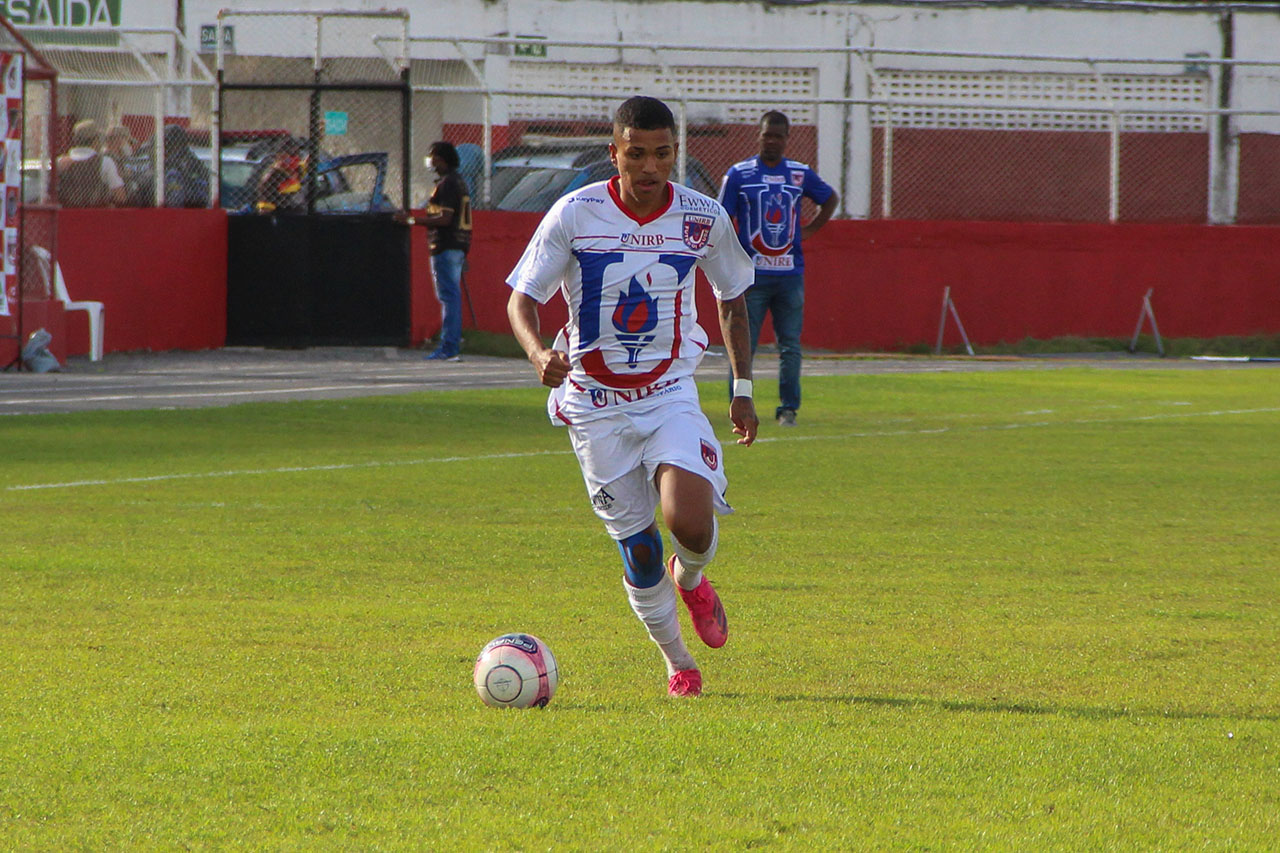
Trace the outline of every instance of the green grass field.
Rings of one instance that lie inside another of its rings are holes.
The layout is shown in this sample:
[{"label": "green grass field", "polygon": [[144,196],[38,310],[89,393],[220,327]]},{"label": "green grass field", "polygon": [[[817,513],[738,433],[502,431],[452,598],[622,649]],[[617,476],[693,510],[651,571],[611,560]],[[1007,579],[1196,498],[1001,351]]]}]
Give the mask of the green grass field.
[{"label": "green grass field", "polygon": [[[659,656],[624,601],[618,553],[591,512],[565,433],[547,425],[538,388],[192,410],[17,417],[0,420],[3,538],[0,608],[0,849],[398,850],[1277,849],[1280,815],[1280,373],[1256,369],[1055,370],[809,378],[799,429],[766,428],[755,448],[725,447],[733,504],[710,575],[723,596],[733,635],[722,651],[691,645],[707,680],[701,700],[669,700]],[[489,638],[518,629],[549,642],[562,664],[561,689],[546,710],[499,711],[483,707],[470,684],[472,659]],[[725,427],[718,384],[703,389],[717,427]]]}]

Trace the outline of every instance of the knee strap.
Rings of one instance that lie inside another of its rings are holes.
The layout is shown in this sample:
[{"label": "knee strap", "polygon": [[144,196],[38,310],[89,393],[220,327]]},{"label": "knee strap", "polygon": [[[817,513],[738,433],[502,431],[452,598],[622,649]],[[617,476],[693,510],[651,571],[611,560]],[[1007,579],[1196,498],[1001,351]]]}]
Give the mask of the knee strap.
[{"label": "knee strap", "polygon": [[[679,566],[691,572],[699,572],[710,563],[715,555],[718,545],[718,519],[713,516],[712,521],[713,526],[711,543],[706,551],[699,553],[690,550],[680,543],[678,539],[672,536],[672,546],[679,560]],[[677,576],[677,582],[681,578]]]},{"label": "knee strap", "polygon": [[654,525],[650,528],[616,541],[623,560],[626,580],[636,589],[645,589],[658,585],[664,571],[662,539]]}]

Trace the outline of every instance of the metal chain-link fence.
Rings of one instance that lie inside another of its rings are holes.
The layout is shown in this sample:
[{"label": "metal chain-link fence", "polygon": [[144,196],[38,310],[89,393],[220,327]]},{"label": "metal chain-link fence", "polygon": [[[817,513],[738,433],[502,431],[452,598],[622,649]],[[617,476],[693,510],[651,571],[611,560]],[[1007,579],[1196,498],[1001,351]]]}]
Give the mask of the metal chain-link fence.
[{"label": "metal chain-link fence", "polygon": [[[545,210],[561,193],[610,174],[607,151],[612,110],[637,91],[664,97],[677,113],[681,153],[676,178],[713,196],[727,167],[758,152],[758,120],[765,110],[780,109],[793,121],[787,156],[810,164],[841,193],[838,216],[862,218],[981,219],[1087,222],[1280,223],[1280,61],[1230,61],[1196,57],[1133,59],[1008,55],[816,46],[738,50],[692,45],[649,45],[528,38],[410,37],[407,13],[223,13],[215,38],[202,55],[179,33],[26,29],[62,74],[54,134],[57,150],[28,157],[27,198],[52,198],[51,161],[68,149],[76,122],[91,118],[102,133],[123,126],[135,153],[118,164],[130,205],[217,204],[233,210],[302,208],[333,196],[332,209],[390,209],[424,201],[435,182],[425,154],[433,140],[454,142],[477,209]],[[213,65],[222,69],[222,128],[218,126]],[[390,94],[399,84],[412,90],[407,111]],[[154,130],[165,124],[187,128],[170,139]],[[215,150],[223,179],[214,187]],[[352,171],[331,171],[339,160]]]},{"label": "metal chain-link fence", "polygon": [[[82,29],[24,26],[22,33],[58,71],[57,112],[46,117],[51,126],[52,150],[32,147],[26,155],[24,193],[28,203],[56,203],[66,206],[155,206],[202,207],[211,203],[208,160],[197,162],[184,159],[185,145],[174,151],[166,150],[166,143],[186,134],[166,135],[156,130],[171,126],[186,129],[193,143],[208,145],[216,81],[194,45],[178,30]],[[100,156],[93,169],[76,168],[67,182],[58,177],[93,152]]]},{"label": "metal chain-link fence", "polygon": [[408,20],[406,12],[364,12],[280,13],[225,10],[219,16],[220,33],[234,26],[239,37],[235,55],[220,50],[217,57],[221,94],[221,204],[228,209],[249,212],[378,213],[405,208],[409,203],[407,184],[409,97],[403,59],[382,57],[373,39],[384,35],[403,48]]},{"label": "metal chain-link fence", "polygon": [[[402,90],[359,90],[320,88],[265,90],[224,87],[222,97],[221,206],[239,212],[384,212],[404,207],[403,108],[406,98]],[[343,128],[365,127],[356,141]]]},{"label": "metal chain-link fence", "polygon": [[[786,156],[812,165],[842,194],[838,215],[856,218],[981,219],[1086,222],[1280,222],[1280,199],[1273,191],[1280,150],[1278,62],[1235,62],[1193,58],[1131,60],[817,47],[739,51],[687,45],[637,45],[520,38],[432,38],[412,39],[416,150],[438,137],[460,144],[477,208],[544,210],[563,192],[606,175],[610,115],[620,101],[638,91],[663,97],[677,113],[682,153],[677,179],[713,196],[727,167],[758,152],[758,119],[768,109],[782,110],[793,122]],[[1235,101],[1269,107],[1254,110],[1220,105],[1233,90]],[[415,157],[414,187],[430,177],[418,171]]]}]

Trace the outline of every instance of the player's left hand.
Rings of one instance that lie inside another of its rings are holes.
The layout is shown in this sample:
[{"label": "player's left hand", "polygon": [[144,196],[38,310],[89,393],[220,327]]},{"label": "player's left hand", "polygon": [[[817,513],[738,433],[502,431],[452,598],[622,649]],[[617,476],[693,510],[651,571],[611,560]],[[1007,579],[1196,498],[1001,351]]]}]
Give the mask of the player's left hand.
[{"label": "player's left hand", "polygon": [[737,443],[749,447],[756,439],[759,423],[752,397],[734,397],[731,402],[729,415],[733,425],[733,433],[739,436]]}]

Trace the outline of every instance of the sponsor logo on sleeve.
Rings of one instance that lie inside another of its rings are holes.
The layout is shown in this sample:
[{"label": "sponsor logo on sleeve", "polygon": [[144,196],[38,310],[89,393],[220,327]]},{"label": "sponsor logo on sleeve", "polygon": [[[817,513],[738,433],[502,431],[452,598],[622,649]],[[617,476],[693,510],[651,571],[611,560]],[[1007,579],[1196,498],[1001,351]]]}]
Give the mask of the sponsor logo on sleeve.
[{"label": "sponsor logo on sleeve", "polygon": [[690,211],[715,212],[719,204],[714,199],[682,193],[679,196],[679,205],[681,210]]}]

